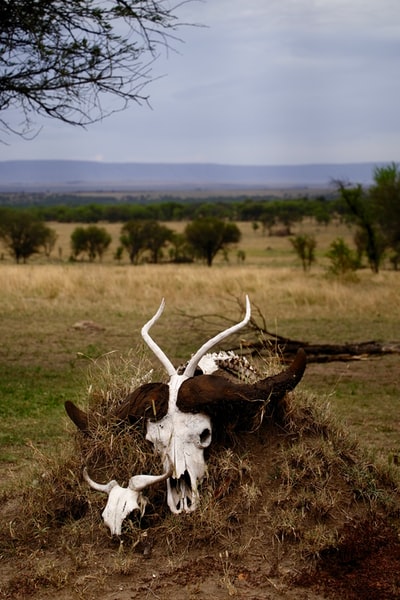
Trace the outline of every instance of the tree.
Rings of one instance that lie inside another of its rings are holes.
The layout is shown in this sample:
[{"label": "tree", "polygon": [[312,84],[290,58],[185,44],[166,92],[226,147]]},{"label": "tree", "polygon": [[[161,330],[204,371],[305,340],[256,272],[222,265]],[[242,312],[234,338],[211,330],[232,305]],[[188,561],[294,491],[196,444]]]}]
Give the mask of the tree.
[{"label": "tree", "polygon": [[157,264],[162,255],[162,250],[173,237],[173,231],[166,226],[160,224],[156,221],[148,221],[145,225],[145,230],[144,234],[146,239],[146,247],[150,253],[150,261]]},{"label": "tree", "polygon": [[147,221],[139,220],[131,220],[124,224],[121,230],[120,242],[123,247],[127,250],[131,264],[137,265],[142,254],[146,249],[147,238],[146,229],[146,225]]},{"label": "tree", "polygon": [[315,256],[316,240],[314,236],[306,234],[302,234],[290,239],[290,241],[294,249],[301,260],[303,268],[305,272],[311,268],[311,266],[315,261]]},{"label": "tree", "polygon": [[357,234],[357,244],[360,249],[360,243],[364,240],[366,254],[372,270],[378,272],[385,250],[392,249],[392,256],[397,257],[400,241],[400,171],[398,165],[392,163],[383,167],[377,167],[374,171],[374,184],[366,191],[359,185],[353,188],[345,186],[342,182],[337,182],[341,197],[350,215],[361,231]]},{"label": "tree", "polygon": [[352,250],[348,246],[342,238],[338,238],[332,242],[326,255],[330,260],[330,265],[329,269],[331,273],[342,276],[351,271],[355,271],[359,266],[358,258]]},{"label": "tree", "polygon": [[303,204],[295,201],[284,200],[283,202],[275,203],[276,216],[279,221],[284,225],[287,231],[287,235],[291,235],[291,229],[294,224],[301,221],[304,215]]},{"label": "tree", "polygon": [[[365,241],[365,250],[371,270],[376,273],[378,272],[383,255],[385,245],[377,222],[376,213],[370,195],[359,185],[352,188],[348,187],[342,182],[337,183],[342,200],[347,208],[347,212],[363,233]],[[357,239],[363,239],[360,235]]]},{"label": "tree", "polygon": [[211,267],[216,254],[221,250],[225,249],[231,244],[239,242],[241,238],[241,233],[236,224],[228,223],[213,217],[207,217],[194,220],[185,227],[185,234],[195,253],[200,257],[206,261],[207,265]]},{"label": "tree", "polygon": [[400,243],[400,171],[398,165],[392,163],[384,167],[377,167],[374,172],[374,184],[370,189],[369,193],[374,213],[383,238],[385,242],[385,246],[391,248],[396,254]]},{"label": "tree", "polygon": [[0,238],[18,263],[22,260],[25,263],[30,256],[41,251],[54,239],[55,232],[41,221],[28,212],[9,209],[1,210],[0,221]]},{"label": "tree", "polygon": [[108,114],[124,108],[131,100],[140,103],[147,100],[142,90],[151,80],[151,66],[157,54],[157,48],[168,46],[178,25],[174,7],[169,7],[165,0],[111,0],[105,3],[94,0],[75,0],[69,3],[62,0],[10,0],[0,3],[0,111],[18,109],[18,124],[23,116],[23,126],[16,126],[4,118],[0,119],[3,129],[9,133],[28,134],[32,127],[32,115],[38,114],[58,119],[69,124],[84,126],[101,119]]},{"label": "tree", "polygon": [[53,250],[56,242],[58,238],[58,235],[55,230],[51,229],[50,228],[48,234],[46,237],[43,244],[44,254],[45,252],[46,257],[50,257],[51,253]]},{"label": "tree", "polygon": [[104,228],[93,225],[85,228],[83,227],[78,227],[71,233],[71,244],[74,257],[78,257],[81,253],[87,253],[90,262],[93,262],[98,255],[100,261],[101,261],[104,253],[110,244],[112,239],[110,235],[105,228]]},{"label": "tree", "polygon": [[272,234],[272,229],[276,222],[276,211],[274,203],[267,203],[263,209],[262,213],[260,217],[260,220],[262,224],[262,230],[264,236],[267,229],[270,237]]},{"label": "tree", "polygon": [[193,262],[193,250],[188,242],[187,238],[184,233],[173,232],[170,242],[169,255],[172,262],[179,263],[184,263]]},{"label": "tree", "polygon": [[162,250],[168,242],[172,240],[173,234],[172,230],[154,220],[133,220],[128,222],[122,227],[121,232],[120,241],[122,245],[127,251],[132,264],[138,264],[140,258],[147,249],[150,253],[150,260],[154,263],[158,263],[161,256]]}]

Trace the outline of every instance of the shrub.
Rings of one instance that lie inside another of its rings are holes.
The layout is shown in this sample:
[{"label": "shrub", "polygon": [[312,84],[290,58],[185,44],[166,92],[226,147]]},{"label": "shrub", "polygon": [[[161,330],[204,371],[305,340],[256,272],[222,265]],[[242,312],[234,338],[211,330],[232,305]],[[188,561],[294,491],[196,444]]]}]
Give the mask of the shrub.
[{"label": "shrub", "polygon": [[351,250],[342,238],[338,238],[332,242],[326,256],[330,259],[330,264],[329,271],[336,275],[343,275],[349,272],[354,271],[360,266],[355,252]]},{"label": "shrub", "polygon": [[310,269],[313,262],[315,262],[315,256],[316,240],[314,236],[306,234],[302,234],[290,239],[291,244],[302,262],[303,270],[306,271]]}]

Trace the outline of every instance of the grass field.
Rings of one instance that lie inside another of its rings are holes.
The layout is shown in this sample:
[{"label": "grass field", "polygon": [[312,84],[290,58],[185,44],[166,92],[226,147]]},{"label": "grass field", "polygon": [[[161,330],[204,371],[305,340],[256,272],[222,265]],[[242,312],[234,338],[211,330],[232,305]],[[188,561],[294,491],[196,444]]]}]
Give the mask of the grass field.
[{"label": "grass field", "polygon": [[[156,310],[162,297],[166,298],[167,306],[163,317],[154,329],[154,335],[173,361],[185,360],[212,331],[193,326],[187,315],[211,314],[239,319],[240,312],[236,299],[247,293],[266,318],[269,329],[282,335],[311,342],[335,342],[377,340],[390,341],[400,339],[400,275],[386,269],[376,276],[367,269],[360,271],[354,280],[344,281],[327,277],[324,253],[333,239],[339,235],[351,239],[348,229],[335,225],[314,231],[318,240],[318,262],[310,273],[304,274],[286,238],[265,237],[252,229],[251,224],[240,224],[243,234],[241,246],[246,251],[246,262],[238,266],[233,253],[229,264],[218,259],[211,269],[201,265],[142,265],[116,264],[110,251],[102,264],[76,263],[55,259],[48,264],[37,258],[26,265],[15,265],[6,259],[0,266],[1,337],[0,358],[0,413],[2,420],[0,447],[2,464],[18,468],[31,457],[30,441],[46,451],[63,441],[66,423],[62,403],[67,399],[84,401],[88,383],[88,367],[110,352],[116,360],[129,354],[134,364],[136,351],[142,352],[140,327]],[[394,355],[366,361],[309,366],[303,385],[318,395],[324,394],[360,437],[379,450],[389,454],[400,452],[400,421],[397,411],[399,356]],[[57,225],[62,257],[66,258],[72,225]],[[74,329],[74,323],[89,319],[100,325],[99,330]],[[117,241],[120,225],[109,225],[110,232]]]},{"label": "grass field", "polygon": [[[140,328],[156,311],[163,296],[167,304],[163,315],[152,330],[152,335],[175,365],[187,359],[207,338],[243,316],[239,303],[249,294],[256,320],[262,312],[269,330],[280,335],[310,342],[398,341],[400,337],[400,273],[383,269],[377,276],[366,268],[345,279],[328,276],[325,251],[339,234],[351,243],[351,232],[339,224],[316,230],[307,222],[301,227],[316,234],[318,264],[304,274],[287,238],[264,237],[249,224],[240,224],[245,261],[239,265],[233,249],[228,263],[219,257],[211,269],[201,265],[144,264],[136,267],[113,261],[120,225],[106,226],[113,235],[113,246],[101,263],[69,262],[69,237],[75,225],[53,225],[59,232],[58,246],[49,262],[38,256],[25,265],[15,265],[8,257],[0,262],[0,464],[2,509],[0,598],[43,600],[47,598],[121,600],[146,597],[203,598],[226,598],[240,589],[245,597],[319,600],[322,595],[283,587],[289,564],[298,575],[303,555],[317,557],[321,549],[333,550],[339,558],[337,573],[346,575],[339,557],[362,561],[367,546],[382,541],[366,568],[375,588],[349,570],[353,582],[364,583],[364,596],[357,587],[355,596],[341,595],[336,579],[328,577],[334,598],[364,598],[383,597],[389,585],[393,593],[384,598],[398,598],[398,530],[382,529],[378,513],[397,522],[400,451],[399,382],[399,353],[345,362],[310,363],[294,395],[285,427],[266,425],[265,431],[247,437],[245,450],[219,449],[204,487],[205,510],[178,518],[169,514],[148,528],[132,522],[123,540],[111,539],[100,520],[105,500],[81,481],[82,468],[93,451],[93,439],[73,435],[74,428],[65,415],[64,403],[68,398],[82,406],[99,394],[109,410],[110,390],[126,390],[154,366],[154,381],[166,376],[141,339]],[[132,431],[111,429],[103,440],[105,455],[118,456],[118,473],[112,467],[111,476],[119,479],[121,464],[130,475],[135,456],[127,457]],[[155,540],[154,555],[144,558],[135,546],[148,535]],[[254,333],[244,330],[231,343],[236,344]],[[146,462],[146,470],[158,473],[158,462]],[[216,492],[236,481],[221,499]],[[315,576],[317,591],[321,589],[321,570]]]}]

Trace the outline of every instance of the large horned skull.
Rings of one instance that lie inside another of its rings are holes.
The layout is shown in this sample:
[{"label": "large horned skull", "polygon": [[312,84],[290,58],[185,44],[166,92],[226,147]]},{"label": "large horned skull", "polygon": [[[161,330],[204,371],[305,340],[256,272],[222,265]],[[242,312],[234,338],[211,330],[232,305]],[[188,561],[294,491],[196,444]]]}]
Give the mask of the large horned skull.
[{"label": "large horned skull", "polygon": [[164,309],[165,304],[163,299],[156,314],[142,329],[142,335],[144,340],[159,359],[165,368],[169,376],[169,393],[167,414],[159,421],[148,421],[146,438],[154,445],[155,452],[160,456],[163,462],[165,472],[172,464],[172,475],[167,480],[167,501],[171,511],[175,513],[194,511],[198,502],[198,486],[205,474],[205,468],[204,449],[211,444],[212,430],[210,417],[202,413],[191,413],[181,412],[177,406],[178,394],[182,384],[187,380],[193,377],[197,366],[202,357],[215,345],[247,324],[250,318],[251,312],[249,299],[246,295],[246,313],[243,320],[217,335],[205,343],[189,361],[183,373],[179,374],[165,354],[153,340],[148,333],[151,327],[160,317]]},{"label": "large horned skull", "polygon": [[[210,445],[212,436],[212,423],[216,433],[235,431],[251,431],[260,425],[267,407],[269,415],[279,417],[285,395],[296,387],[303,375],[306,365],[305,350],[299,349],[293,362],[282,372],[260,380],[254,371],[246,381],[233,381],[215,371],[215,364],[231,363],[234,357],[225,354],[214,356],[210,364],[211,357],[207,354],[211,348],[246,325],[250,319],[250,302],[246,296],[246,312],[243,320],[210,339],[194,354],[184,368],[175,369],[171,362],[149,335],[149,330],[162,314],[164,307],[164,300],[154,316],[142,329],[142,337],[164,366],[169,376],[168,384],[155,382],[143,384],[128,395],[113,416],[123,422],[127,420],[134,423],[141,419],[146,419],[146,438],[152,443],[164,466],[164,473],[158,476],[140,475],[132,477],[127,488],[122,488],[115,480],[105,485],[94,483],[85,472],[85,478],[92,487],[109,495],[103,517],[112,532],[119,534],[122,521],[129,512],[136,509],[143,510],[144,506],[141,492],[145,486],[167,479],[167,502],[172,512],[177,513],[194,511],[198,503],[198,486],[205,473],[204,449]],[[90,436],[89,415],[68,400],[64,405],[68,415],[79,429]],[[197,366],[204,372],[198,376]],[[149,419],[150,414],[156,415]]]}]

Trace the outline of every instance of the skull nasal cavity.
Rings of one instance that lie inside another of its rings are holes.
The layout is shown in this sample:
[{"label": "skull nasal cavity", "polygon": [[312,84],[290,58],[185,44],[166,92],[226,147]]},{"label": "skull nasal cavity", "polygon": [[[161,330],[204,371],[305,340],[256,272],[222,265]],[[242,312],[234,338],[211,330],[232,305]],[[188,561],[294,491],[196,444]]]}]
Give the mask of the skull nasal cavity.
[{"label": "skull nasal cavity", "polygon": [[210,429],[206,428],[207,429],[204,429],[200,435],[200,441],[202,445],[206,444],[210,439],[211,433]]}]

